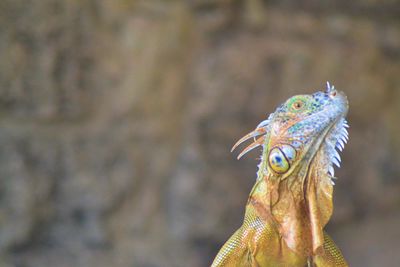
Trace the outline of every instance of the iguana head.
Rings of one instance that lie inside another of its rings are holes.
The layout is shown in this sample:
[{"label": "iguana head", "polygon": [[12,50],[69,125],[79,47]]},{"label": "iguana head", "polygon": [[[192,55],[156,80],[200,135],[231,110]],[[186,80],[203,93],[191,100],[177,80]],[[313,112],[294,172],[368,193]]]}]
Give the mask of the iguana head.
[{"label": "iguana head", "polygon": [[290,175],[294,172],[299,165],[303,166],[311,163],[318,150],[326,146],[327,149],[326,154],[327,159],[324,168],[333,175],[332,163],[336,164],[339,168],[340,158],[334,147],[341,149],[347,140],[346,122],[345,118],[348,108],[348,104],[346,96],[341,92],[337,91],[329,85],[325,92],[317,92],[311,95],[301,95],[295,96],[289,99],[276,110],[270,118],[268,139],[265,146],[268,157],[268,171],[275,174],[280,175],[284,178]]},{"label": "iguana head", "polygon": [[348,110],[348,103],[347,98],[343,92],[338,91],[327,83],[327,90],[309,95],[298,95],[290,98],[276,109],[268,118],[257,126],[255,130],[245,136],[237,142],[233,148],[252,137],[255,141],[242,151],[238,158],[259,145],[263,147],[262,158],[259,168],[258,179],[263,179],[268,185],[267,196],[256,195],[265,205],[269,205],[269,211],[277,223],[280,232],[289,247],[298,253],[316,254],[323,246],[323,228],[331,216],[332,210],[332,189],[334,174],[333,164],[340,167],[340,157],[336,149],[342,150],[348,138],[346,117]]},{"label": "iguana head", "polygon": [[310,95],[298,95],[290,98],[276,109],[267,119],[259,124],[256,129],[245,136],[236,143],[232,149],[234,149],[243,142],[254,137],[254,142],[247,147],[239,154],[238,159],[251,150],[259,146],[263,146],[263,155],[268,163],[265,171],[274,174],[283,178],[290,175],[294,171],[298,165],[309,164],[320,148],[325,148],[327,157],[325,169],[333,178],[334,174],[332,163],[340,167],[340,157],[336,149],[343,150],[344,146],[348,139],[347,124],[345,117],[348,111],[348,103],[347,98],[343,92],[338,91],[327,82],[327,88],[325,92],[320,91]]}]

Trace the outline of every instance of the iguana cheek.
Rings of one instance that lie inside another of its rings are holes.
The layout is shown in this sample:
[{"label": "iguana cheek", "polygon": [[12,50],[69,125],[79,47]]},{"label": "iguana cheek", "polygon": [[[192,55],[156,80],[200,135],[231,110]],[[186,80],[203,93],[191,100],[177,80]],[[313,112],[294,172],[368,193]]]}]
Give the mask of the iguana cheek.
[{"label": "iguana cheek", "polygon": [[290,165],[288,161],[282,152],[279,148],[273,148],[270,153],[269,158],[269,164],[272,169],[277,173],[282,174],[286,172],[287,172],[290,167]]},{"label": "iguana cheek", "polygon": [[285,173],[289,170],[290,166],[291,162],[292,163],[296,156],[296,151],[292,146],[285,144],[272,148],[269,154],[269,160],[268,160],[270,168],[275,172],[279,174],[281,174]]}]

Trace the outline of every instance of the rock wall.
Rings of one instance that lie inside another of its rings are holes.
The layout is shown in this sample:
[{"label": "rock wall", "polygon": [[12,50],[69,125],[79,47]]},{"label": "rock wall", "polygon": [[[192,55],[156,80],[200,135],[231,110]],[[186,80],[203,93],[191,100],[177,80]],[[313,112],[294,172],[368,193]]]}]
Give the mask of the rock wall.
[{"label": "rock wall", "polygon": [[343,166],[337,173],[334,216],[328,228],[352,266],[395,266],[399,264],[400,212],[400,75],[400,5],[395,1],[307,1],[303,3],[297,1],[223,0],[192,1],[74,0],[44,0],[36,1],[2,0],[0,8],[0,265],[32,267],[135,266],[141,267],[170,266],[208,266],[221,245],[241,223],[245,202],[254,180],[259,151],[253,152],[239,162],[229,152],[231,145],[240,137],[252,129],[290,95],[321,90],[328,79],[348,94],[350,105],[350,141],[343,155]]}]

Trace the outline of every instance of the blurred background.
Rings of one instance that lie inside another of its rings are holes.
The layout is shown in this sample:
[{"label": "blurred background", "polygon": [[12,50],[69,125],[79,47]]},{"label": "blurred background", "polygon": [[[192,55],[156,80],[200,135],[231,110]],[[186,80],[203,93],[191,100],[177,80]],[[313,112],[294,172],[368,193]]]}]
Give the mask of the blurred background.
[{"label": "blurred background", "polygon": [[0,5],[0,267],[35,267],[51,266],[62,267],[111,266],[118,267],[209,266],[219,248],[241,223],[248,194],[254,182],[260,150],[250,153],[239,162],[229,151],[232,145],[290,96],[324,89],[328,80],[349,96],[350,141],[343,154],[342,168],[338,170],[334,196],[335,212],[327,228],[352,266],[400,266],[400,2],[393,0],[318,1],[272,0],[188,0],[184,1],[130,0],[1,0]]}]

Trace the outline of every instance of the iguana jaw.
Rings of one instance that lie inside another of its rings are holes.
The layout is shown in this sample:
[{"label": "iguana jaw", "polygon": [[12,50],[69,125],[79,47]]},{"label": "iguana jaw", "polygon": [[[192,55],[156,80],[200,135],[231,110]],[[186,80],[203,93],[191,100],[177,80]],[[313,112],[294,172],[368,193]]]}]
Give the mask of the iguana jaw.
[{"label": "iguana jaw", "polygon": [[[309,138],[310,142],[308,147],[306,146],[303,153],[304,155],[296,164],[296,166],[309,166],[312,164],[318,164],[318,168],[322,169],[331,178],[334,178],[334,171],[333,164],[340,168],[341,157],[336,149],[343,150],[344,146],[348,139],[348,133],[346,128],[349,127],[345,118],[348,111],[348,104],[346,96],[342,93],[338,91],[337,95],[341,98],[337,101],[336,111],[331,112],[337,116],[329,119],[330,123],[319,133],[314,137]],[[328,111],[322,111],[323,114],[315,114],[317,121],[322,115],[322,117],[326,116],[324,112],[330,112]],[[316,157],[319,151],[321,155],[320,157]],[[330,183],[334,184],[332,180],[330,179]],[[314,117],[309,119],[314,120]]]}]

